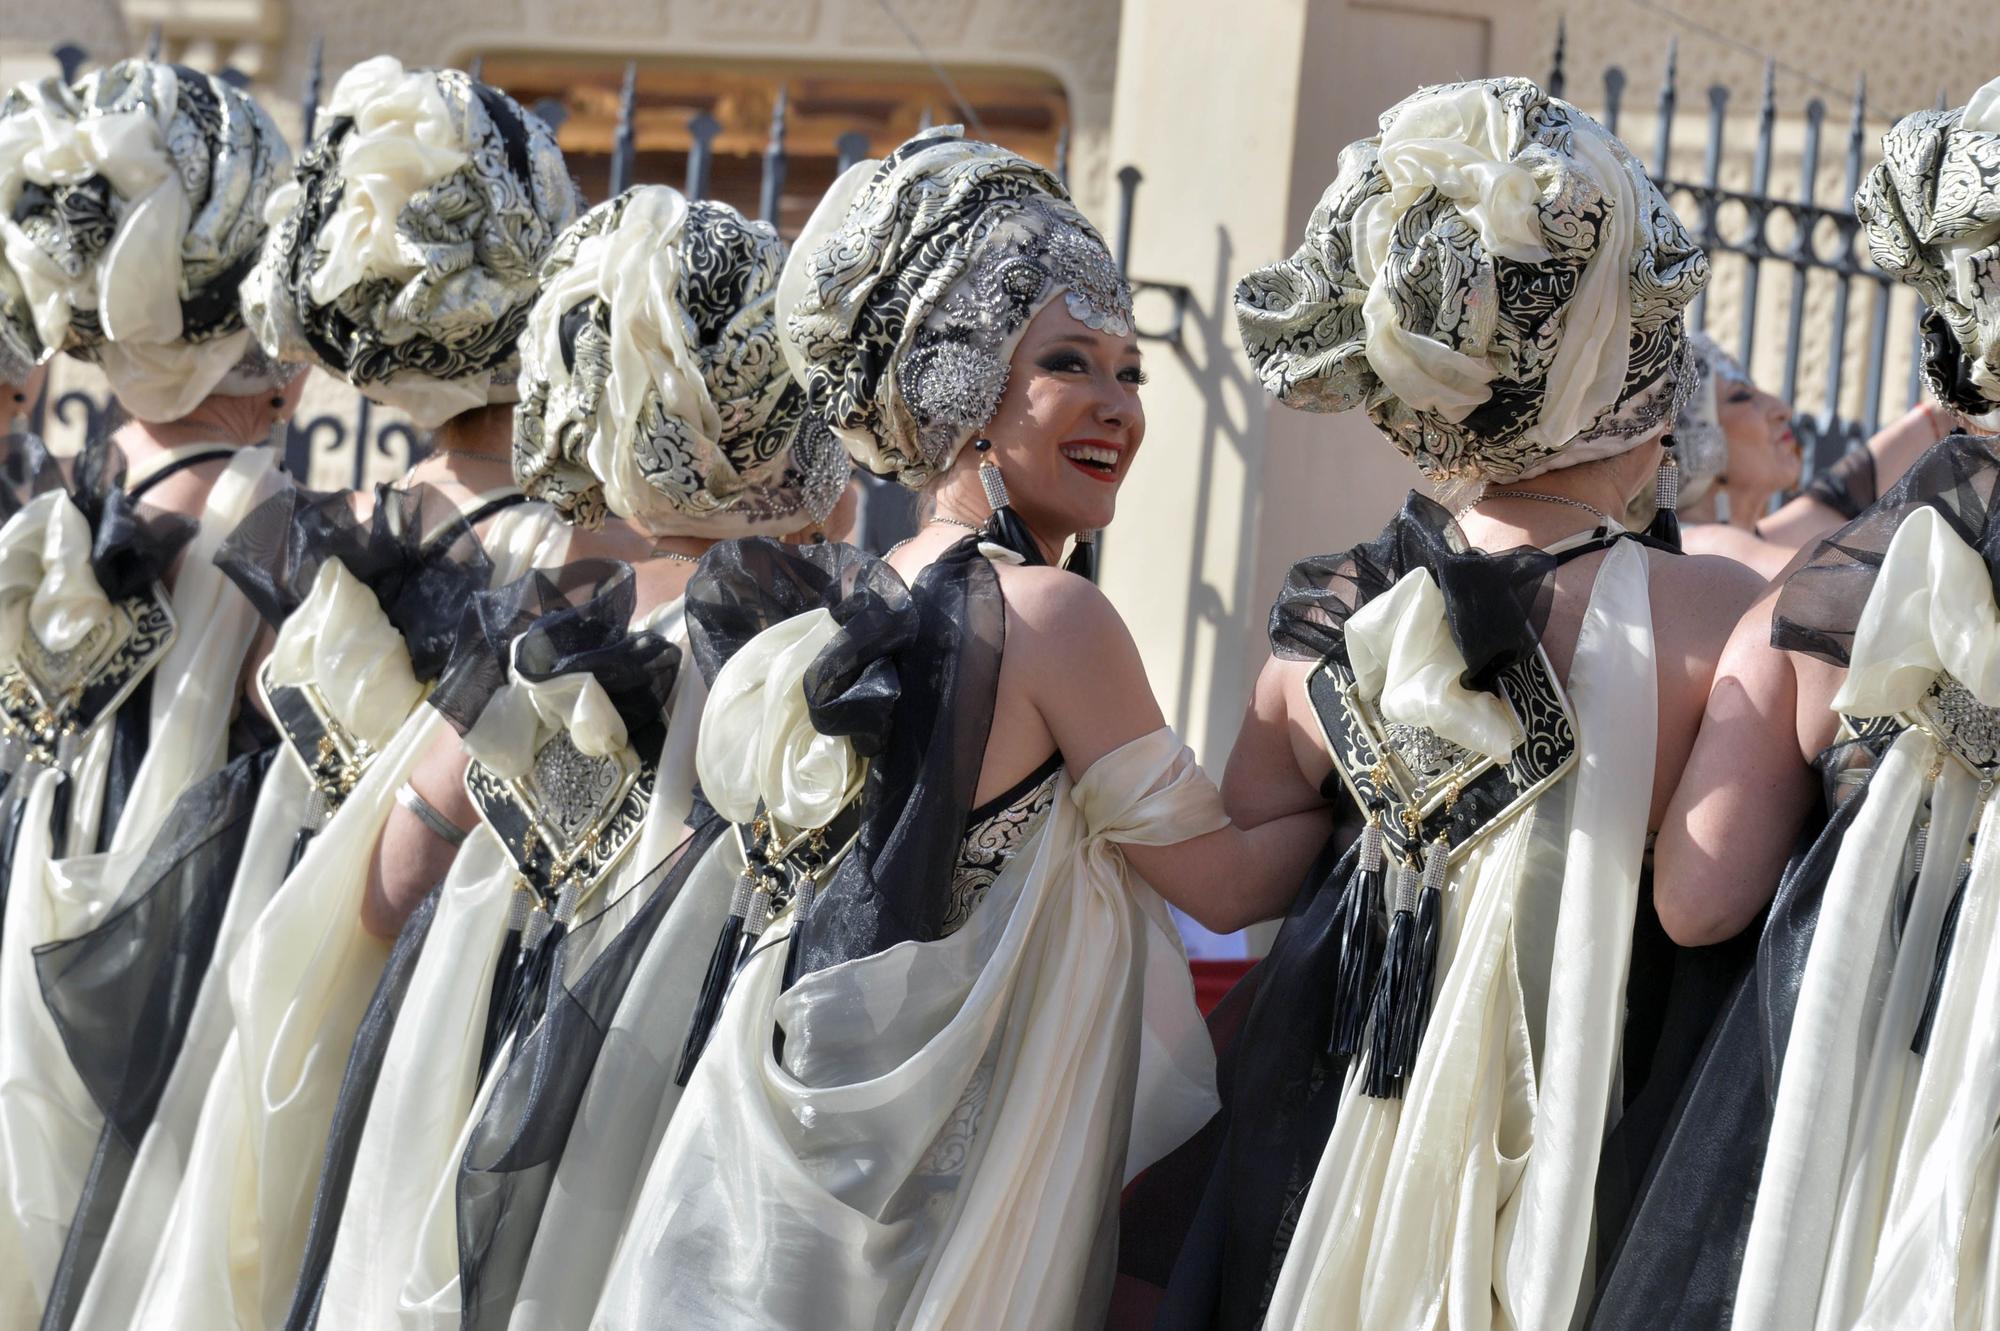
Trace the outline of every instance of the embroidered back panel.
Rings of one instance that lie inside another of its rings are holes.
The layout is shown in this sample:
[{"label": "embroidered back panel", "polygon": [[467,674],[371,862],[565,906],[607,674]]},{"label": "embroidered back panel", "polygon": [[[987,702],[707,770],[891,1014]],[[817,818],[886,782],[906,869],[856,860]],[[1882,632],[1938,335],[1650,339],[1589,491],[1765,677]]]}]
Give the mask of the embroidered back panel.
[{"label": "embroidered back panel", "polygon": [[558,731],[538,748],[528,772],[520,778],[501,778],[476,760],[467,767],[466,788],[483,821],[496,832],[527,884],[546,901],[564,884],[571,884],[579,894],[591,891],[613,870],[639,837],[658,777],[655,767],[642,763],[628,747],[601,758],[581,753],[566,731]]},{"label": "embroidered back panel", "polygon": [[178,629],[164,589],[157,583],[134,595],[112,603],[112,616],[66,652],[49,649],[30,629],[17,659],[0,671],[0,724],[9,736],[25,743],[30,757],[45,765],[54,766],[63,740],[73,738],[78,744],[118,708],[171,647]]},{"label": "embroidered back panel", "polygon": [[1503,672],[1498,684],[1524,735],[1504,764],[1466,750],[1421,727],[1384,721],[1371,700],[1361,698],[1351,668],[1335,657],[1324,658],[1308,677],[1307,691],[1341,780],[1364,810],[1381,808],[1381,829],[1392,853],[1415,863],[1442,838],[1453,862],[1529,805],[1537,795],[1567,773],[1578,757],[1574,716],[1544,652],[1539,651]]}]

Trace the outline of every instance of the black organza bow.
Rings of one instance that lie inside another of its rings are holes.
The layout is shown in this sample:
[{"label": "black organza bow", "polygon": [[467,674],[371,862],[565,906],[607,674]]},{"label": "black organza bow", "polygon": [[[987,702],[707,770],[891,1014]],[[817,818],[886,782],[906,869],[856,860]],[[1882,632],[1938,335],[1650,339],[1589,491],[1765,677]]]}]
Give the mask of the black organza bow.
[{"label": "black organza bow", "polygon": [[1004,608],[995,571],[969,533],[907,584],[885,562],[836,542],[794,547],[762,537],[723,542],[709,550],[687,592],[690,638],[697,661],[710,682],[730,657],[759,632],[796,615],[826,608],[841,628],[810,665],[803,683],[810,716],[819,733],[844,736],[869,760],[854,851],[845,857],[795,924],[787,967],[792,978],[911,939],[935,939],[941,932],[949,879],[985,751],[1004,635]]},{"label": "black organza bow", "polygon": [[1951,529],[1982,557],[1988,571],[1990,588],[2000,588],[2000,508],[1994,501],[2000,486],[2000,439],[1954,434],[1934,445],[1871,508],[1821,542],[1809,559],[1787,578],[1774,607],[1772,646],[1803,653],[1843,668],[1848,664],[1859,620],[1893,537],[1910,514],[1925,508],[1935,510]]},{"label": "black organza bow", "polygon": [[535,570],[508,585],[473,595],[464,612],[453,651],[428,702],[462,734],[470,730],[495,692],[507,681],[510,661],[521,678],[540,683],[566,674],[589,673],[604,690],[627,728],[628,742],[645,763],[657,763],[666,736],[666,708],[680,667],[681,650],[657,633],[630,627],[636,605],[635,574],[629,565],[612,560],[584,560],[553,571]]},{"label": "black organza bow", "polygon": [[1452,516],[1443,507],[1414,491],[1378,537],[1342,554],[1304,560],[1292,568],[1270,614],[1269,634],[1274,654],[1287,659],[1318,661],[1330,656],[1345,661],[1345,626],[1355,612],[1417,568],[1429,569],[1443,594],[1450,633],[1469,667],[1461,681],[1468,687],[1493,691],[1500,673],[1536,650],[1550,609],[1556,557],[1533,547],[1494,553],[1462,548]]},{"label": "black organza bow", "polygon": [[406,487],[378,486],[368,519],[357,519],[348,493],[285,489],[257,507],[224,542],[214,562],[238,585],[269,624],[280,625],[306,598],[323,565],[336,559],[370,591],[409,649],[415,676],[425,683],[438,677],[450,656],[467,603],[491,583],[492,564],[472,527],[454,503],[436,489],[422,484]]},{"label": "black organza bow", "polygon": [[124,490],[126,467],[122,453],[101,430],[88,440],[75,459],[70,480],[64,483],[61,467],[38,437],[28,434],[9,437],[4,483],[8,516],[42,493],[64,488],[92,532],[91,566],[95,577],[107,597],[117,601],[133,596],[162,579],[182,549],[192,540],[199,525],[188,517],[140,508]]}]

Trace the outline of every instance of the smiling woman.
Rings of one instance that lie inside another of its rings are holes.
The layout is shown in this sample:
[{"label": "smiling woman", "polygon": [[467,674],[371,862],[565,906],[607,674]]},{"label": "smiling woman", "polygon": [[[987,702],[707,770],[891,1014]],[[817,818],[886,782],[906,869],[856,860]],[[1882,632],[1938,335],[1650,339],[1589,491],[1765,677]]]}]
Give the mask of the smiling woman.
[{"label": "smiling woman", "polygon": [[[1044,169],[950,129],[924,135],[843,177],[802,236],[780,284],[790,354],[811,400],[860,463],[924,494],[926,523],[883,562],[846,547],[724,542],[689,586],[691,640],[712,692],[703,720],[702,787],[738,826],[714,851],[713,891],[729,891],[749,851],[768,872],[717,941],[716,999],[691,1035],[692,1074],[632,1211],[594,1324],[637,1325],[665,1305],[691,1326],[1096,1326],[1110,1294],[1102,1230],[1122,1182],[1182,1140],[1213,1107],[1212,1061],[1166,900],[1220,930],[1275,913],[1325,829],[1317,813],[1244,832],[1228,823],[1215,788],[1161,717],[1125,623],[1091,582],[1054,566],[1066,545],[1108,523],[1145,433],[1129,295],[1100,237]],[[718,1241],[784,1260],[716,1263]]]}]

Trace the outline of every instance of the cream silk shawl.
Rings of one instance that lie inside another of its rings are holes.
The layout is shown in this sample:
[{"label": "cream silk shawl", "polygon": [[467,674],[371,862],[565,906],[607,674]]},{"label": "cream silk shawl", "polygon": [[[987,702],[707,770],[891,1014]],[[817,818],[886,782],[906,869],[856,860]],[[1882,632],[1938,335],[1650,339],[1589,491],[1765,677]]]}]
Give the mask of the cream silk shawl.
[{"label": "cream silk shawl", "polygon": [[[167,812],[185,789],[222,767],[240,667],[256,630],[256,612],[212,562],[215,550],[246,514],[283,482],[272,449],[239,450],[211,486],[192,542],[183,553],[170,600],[177,626],[175,640],[152,671],[149,743],[107,852],[52,861],[48,820],[60,777],[42,771],[31,782],[0,934],[0,1173],[7,1197],[0,1223],[0,1325],[29,1325],[39,1316],[92,1158],[103,1116],[75,1072],[41,996],[32,948],[89,931],[114,907]],[[98,831],[112,730],[108,720],[86,749],[72,777],[76,793],[70,823],[71,845],[90,845]],[[156,460],[153,471],[192,449],[183,447]],[[137,485],[151,470],[139,470],[127,483]]]},{"label": "cream silk shawl", "polygon": [[[1097,1326],[1109,1293],[1120,1183],[1193,1133],[1215,1110],[1212,1053],[1194,1007],[1184,956],[1164,904],[1126,866],[1118,844],[1172,844],[1226,825],[1218,794],[1172,731],[1163,728],[1106,754],[1077,783],[1060,775],[1053,807],[958,932],[824,969],[781,992],[788,919],[779,921],[741,974],[653,1161],[591,1324],[602,1327],[992,1328]],[[772,1055],[773,1026],[785,1032],[784,1062]]]},{"label": "cream silk shawl", "polygon": [[[1736,1324],[1779,1329],[2000,1327],[1993,1217],[2000,1093],[2000,974],[1985,962],[2000,921],[2000,813],[1969,773],[1914,727],[1902,733],[1880,764],[1832,873],[1800,988],[1737,1295]],[[1863,612],[1835,709],[1862,717],[1894,715],[1913,707],[1942,669],[1988,706],[2000,701],[2000,618],[1984,563],[1932,509],[1919,509],[1902,522],[1888,548]],[[1925,1057],[1910,1052],[1967,838],[1977,834],[1952,956]],[[1893,919],[1909,877],[1906,850],[1929,791],[1928,851],[1897,943]]]},{"label": "cream silk shawl", "polygon": [[[1566,686],[1578,723],[1578,767],[1472,852],[1446,902],[1436,1002],[1403,1100],[1366,1098],[1353,1071],[1282,1266],[1265,1325],[1277,1329],[1366,1328],[1371,1331],[1567,1328],[1584,1300],[1596,1171],[1616,1082],[1630,945],[1653,775],[1656,690],[1646,554],[1632,542],[1618,542],[1599,568]],[[1400,681],[1384,676],[1385,697]]]},{"label": "cream silk shawl", "polygon": [[[272,830],[247,846],[237,891],[243,891],[253,864],[275,865],[275,875],[256,884],[240,915],[233,899],[213,971],[224,991],[204,994],[190,1031],[189,1049],[202,1048],[203,1063],[177,1066],[74,1326],[99,1330],[182,1326],[255,1331],[280,1324],[288,1309],[305,1242],[329,1122],[353,1038],[390,948],[365,932],[360,913],[372,852],[400,784],[449,725],[421,706],[399,728],[287,877],[271,837],[288,847],[299,822],[259,803],[256,828]],[[521,504],[497,514],[483,538],[496,585],[563,560],[569,533],[544,504]]]}]

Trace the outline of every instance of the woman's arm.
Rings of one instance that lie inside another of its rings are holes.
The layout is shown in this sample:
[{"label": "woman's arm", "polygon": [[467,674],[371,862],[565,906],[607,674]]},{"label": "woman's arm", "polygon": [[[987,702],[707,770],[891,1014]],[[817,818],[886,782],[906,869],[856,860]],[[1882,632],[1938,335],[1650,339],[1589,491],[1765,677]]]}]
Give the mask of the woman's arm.
[{"label": "woman's arm", "polygon": [[[459,847],[430,829],[420,817],[399,804],[391,808],[371,862],[367,892],[362,907],[362,922],[367,931],[379,938],[393,939],[421,900],[447,874]],[[413,770],[408,784],[451,824],[467,832],[477,824],[477,814],[463,783],[468,761],[457,734],[442,734]]]},{"label": "woman's arm", "polygon": [[1813,774],[1802,747],[1808,723],[1793,658],[1769,645],[1775,590],[1754,604],[1740,621],[1719,662],[1698,737],[1660,828],[1654,857],[1654,896],[1663,927],[1682,946],[1701,946],[1732,937],[1748,925],[1772,898],[1799,830],[1817,794]]},{"label": "woman's arm", "polygon": [[[1165,724],[1132,636],[1110,602],[1090,583],[1055,569],[1010,570],[1007,585],[1010,656],[1024,665],[1023,682],[1074,779],[1080,778],[1103,755]],[[1235,824],[1167,846],[1123,845],[1127,861],[1166,899],[1210,930],[1223,934],[1283,913],[1332,826],[1331,812],[1322,805],[1278,816],[1251,827]]]},{"label": "woman's arm", "polygon": [[[1949,410],[1930,404],[1919,404],[1877,432],[1865,445],[1873,467],[1876,496],[1891,487],[1920,456],[1960,425],[1958,420]],[[1799,495],[1757,523],[1758,534],[1768,541],[1796,550],[1840,528],[1849,518],[1808,492]]]}]

